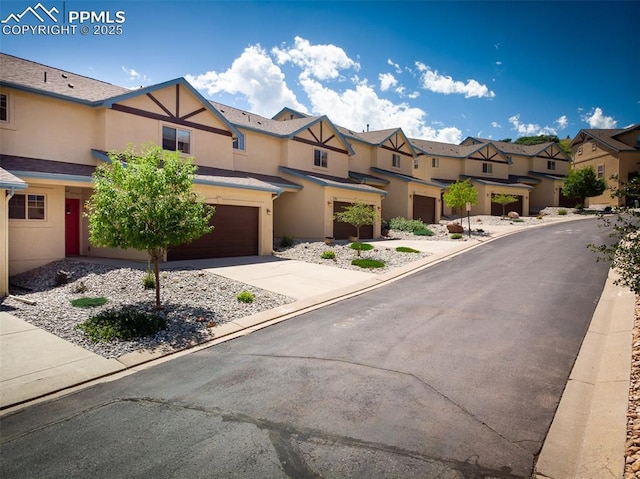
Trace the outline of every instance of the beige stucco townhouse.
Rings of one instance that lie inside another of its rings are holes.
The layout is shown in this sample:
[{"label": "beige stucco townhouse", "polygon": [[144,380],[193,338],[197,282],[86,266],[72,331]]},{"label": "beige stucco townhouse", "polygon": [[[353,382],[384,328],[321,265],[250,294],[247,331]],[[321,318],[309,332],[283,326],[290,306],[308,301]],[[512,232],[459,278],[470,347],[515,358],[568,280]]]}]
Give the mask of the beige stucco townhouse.
[{"label": "beige stucco townhouse", "polygon": [[[422,220],[426,223],[437,223],[440,219],[442,186],[424,180],[424,170],[415,150],[401,128],[357,132],[338,125],[339,130],[352,148],[352,153],[349,159],[349,178],[353,182],[384,190],[388,193],[382,203],[381,218],[387,220],[398,216]],[[289,108],[285,108],[273,117],[281,121],[307,118],[305,114]]]},{"label": "beige stucco townhouse", "polygon": [[301,114],[280,114],[272,119],[217,103],[211,102],[242,134],[244,144],[235,154],[235,167],[266,175],[282,177],[287,183],[277,185],[284,190],[274,201],[273,217],[275,237],[289,236],[301,240],[329,238],[342,239],[357,235],[354,226],[333,220],[335,214],[354,202],[362,202],[373,206],[379,217],[374,225],[360,228],[360,237],[366,239],[379,236],[382,201],[387,194],[386,190],[353,179],[350,174],[350,159],[354,154],[352,147],[339,130],[326,116],[312,116]]},{"label": "beige stucco townhouse", "polygon": [[[469,179],[478,192],[477,203],[469,212],[473,215],[501,214],[501,208],[498,212],[491,200],[495,194],[509,194],[515,196],[519,201],[509,206],[509,211],[515,211],[522,215],[529,211],[529,196],[532,186],[520,183],[510,176],[511,160],[491,143],[483,144],[459,145],[415,139],[411,139],[412,144],[426,160],[426,170],[427,180],[440,185],[445,189],[455,181]],[[442,201],[442,214],[447,216],[461,213],[460,211],[454,212]]]},{"label": "beige stucco townhouse", "polygon": [[15,193],[9,201],[7,222],[0,223],[0,236],[7,239],[9,274],[13,275],[64,257],[77,255],[145,259],[145,253],[98,248],[90,244],[87,222],[82,213],[84,204],[92,192],[91,176],[97,165],[108,160],[107,152],[151,143],[194,156],[199,169],[195,180],[196,188],[208,203],[217,206],[213,221],[215,229],[209,236],[171,250],[167,260],[195,257],[234,256],[271,253],[273,240],[272,200],[283,192],[276,178],[261,178],[234,170],[234,150],[241,133],[187,82],[181,78],[145,88],[130,90],[9,55],[0,54],[0,95],[4,115],[0,125],[0,167],[25,183],[27,188]]},{"label": "beige stucco townhouse", "polygon": [[[618,179],[627,182],[640,175],[640,123],[623,129],[583,129],[576,135],[571,144],[573,154],[574,168],[578,169],[591,166],[600,178],[604,178],[610,188],[616,189],[619,184]],[[598,197],[587,198],[587,206],[598,204],[613,206],[635,206],[636,198],[613,198],[610,191],[606,191]]]},{"label": "beige stucco townhouse", "polygon": [[[504,142],[472,137],[468,137],[460,145],[479,145],[492,144],[510,161],[509,172],[509,180],[513,182],[532,186],[529,196],[529,210],[523,210],[524,215],[530,212],[537,212],[546,207],[563,206],[573,206],[575,201],[562,195],[562,187],[569,171],[571,159],[558,144],[551,142],[535,145],[521,145],[509,142]],[[496,210],[497,204],[494,208],[494,215]]]}]

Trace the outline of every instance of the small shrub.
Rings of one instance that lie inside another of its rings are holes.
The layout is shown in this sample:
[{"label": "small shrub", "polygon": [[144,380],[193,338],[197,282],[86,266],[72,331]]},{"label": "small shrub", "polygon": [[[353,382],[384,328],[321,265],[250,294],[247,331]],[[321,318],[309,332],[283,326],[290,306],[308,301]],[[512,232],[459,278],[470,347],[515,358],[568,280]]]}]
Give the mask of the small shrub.
[{"label": "small shrub", "polygon": [[249,291],[244,291],[240,292],[237,296],[237,300],[242,303],[250,303],[254,302],[255,298],[254,294]]},{"label": "small shrub", "polygon": [[143,285],[145,289],[155,289],[155,276],[154,272],[150,269],[147,269],[147,270],[144,277],[143,278]]},{"label": "small shrub", "polygon": [[373,245],[366,243],[356,242],[354,242],[350,244],[350,248],[355,250],[358,251],[368,251],[374,249]]},{"label": "small shrub", "polygon": [[409,247],[397,247],[396,250],[397,252],[406,253],[419,253],[419,251]]},{"label": "small shrub", "polygon": [[514,222],[524,222],[524,220],[520,218],[516,218],[516,219],[511,220]]},{"label": "small shrub", "polygon": [[541,220],[543,219],[542,215],[538,215],[537,217],[536,215],[536,219]]},{"label": "small shrub", "polygon": [[294,244],[294,238],[285,234],[282,238],[280,242],[280,247],[283,248],[288,248],[293,246]]},{"label": "small shrub", "polygon": [[567,215],[567,210],[563,208],[562,208],[558,210],[557,214],[562,216]]},{"label": "small shrub", "polygon": [[363,268],[371,269],[374,268],[381,268],[385,266],[385,262],[380,260],[366,259],[361,258],[352,260],[351,264]]},{"label": "small shrub", "polygon": [[415,235],[422,236],[433,236],[434,234],[434,232],[428,228],[421,228],[413,231],[414,236]]},{"label": "small shrub", "polygon": [[87,287],[83,281],[80,281],[74,286],[73,291],[74,293],[78,293],[78,294],[87,292],[88,288]]},{"label": "small shrub", "polygon": [[138,338],[152,335],[162,329],[166,328],[167,323],[165,318],[157,314],[141,311],[132,307],[126,307],[119,310],[113,309],[105,311],[77,325],[75,328],[82,331],[94,342],[107,342],[117,339],[126,341]]},{"label": "small shrub", "polygon": [[456,239],[460,239],[464,236],[460,233],[453,233],[455,234],[451,234],[451,239],[458,240]]},{"label": "small shrub", "polygon": [[335,259],[336,256],[334,251],[330,250],[326,250],[328,251],[324,251],[321,256],[322,259]]},{"label": "small shrub", "polygon": [[397,217],[390,220],[389,223],[391,229],[395,230],[411,232],[415,232],[417,230],[427,229],[425,223],[421,220],[414,220],[401,217]]},{"label": "small shrub", "polygon": [[71,301],[72,306],[76,307],[85,308],[95,307],[103,305],[107,303],[107,299],[104,297],[84,297],[82,298],[78,298]]}]

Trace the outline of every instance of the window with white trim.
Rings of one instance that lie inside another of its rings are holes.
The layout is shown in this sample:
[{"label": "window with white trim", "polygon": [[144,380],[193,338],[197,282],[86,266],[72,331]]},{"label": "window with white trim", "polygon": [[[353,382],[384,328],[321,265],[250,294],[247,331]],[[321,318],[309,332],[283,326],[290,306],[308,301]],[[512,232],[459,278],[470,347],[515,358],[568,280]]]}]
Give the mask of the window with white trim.
[{"label": "window with white trim", "polygon": [[556,162],[551,160],[548,160],[547,163],[547,169],[550,170],[556,170]]},{"label": "window with white trim", "polygon": [[483,173],[490,174],[494,173],[493,172],[493,165],[490,163],[483,163],[482,168]]},{"label": "window with white trim", "polygon": [[597,177],[600,178],[604,178],[605,174],[605,166],[604,164],[601,164],[597,165]]},{"label": "window with white trim", "polygon": [[396,168],[400,168],[400,156],[401,155],[393,153],[395,154],[392,154],[392,167]]},{"label": "window with white trim", "polygon": [[582,155],[582,146],[579,146],[577,152],[578,155]]},{"label": "window with white trim", "polygon": [[431,164],[432,168],[439,168],[439,158],[435,158],[435,157],[431,159]]},{"label": "window with white trim", "polygon": [[328,156],[327,152],[322,150],[314,149],[314,166],[318,167],[327,168],[328,166]]},{"label": "window with white trim", "polygon": [[596,151],[597,147],[595,141],[592,141],[591,143],[591,147],[592,151]]},{"label": "window with white trim", "polygon": [[419,167],[419,160],[418,158],[414,158],[413,163],[413,167],[414,169],[418,169]]},{"label": "window with white trim", "polygon": [[15,194],[9,201],[9,218],[12,219],[40,220],[45,220],[45,195],[26,194]]},{"label": "window with white trim", "polygon": [[8,122],[9,120],[9,102],[8,95],[6,94],[0,94],[0,121],[3,122]]},{"label": "window with white trim", "polygon": [[233,139],[233,149],[244,151],[245,149],[245,135],[241,133],[240,132],[238,137]]},{"label": "window with white trim", "polygon": [[189,154],[191,149],[191,131],[179,129],[166,126],[162,126],[162,146],[164,150],[175,151],[179,151],[183,153]]}]

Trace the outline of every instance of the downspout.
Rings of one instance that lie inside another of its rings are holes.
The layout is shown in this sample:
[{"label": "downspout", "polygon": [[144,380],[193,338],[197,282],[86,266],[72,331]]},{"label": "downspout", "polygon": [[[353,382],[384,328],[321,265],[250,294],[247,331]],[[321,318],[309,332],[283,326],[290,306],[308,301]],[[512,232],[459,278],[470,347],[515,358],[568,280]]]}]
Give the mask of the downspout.
[{"label": "downspout", "polygon": [[4,293],[8,296],[9,294],[9,225],[8,218],[9,202],[15,193],[15,187],[12,186],[5,194],[6,206],[5,220],[6,228],[5,227],[4,249],[3,253],[4,257],[4,262],[6,266],[6,271],[3,273],[5,277],[3,278],[6,290]]}]

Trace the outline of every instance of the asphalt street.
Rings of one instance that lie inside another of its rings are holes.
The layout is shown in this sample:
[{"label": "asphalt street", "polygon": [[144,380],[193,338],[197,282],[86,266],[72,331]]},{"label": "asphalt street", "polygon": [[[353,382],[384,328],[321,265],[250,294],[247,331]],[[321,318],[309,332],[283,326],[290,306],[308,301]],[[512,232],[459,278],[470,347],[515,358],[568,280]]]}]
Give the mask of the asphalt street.
[{"label": "asphalt street", "polygon": [[593,220],[548,226],[501,238],[403,279],[246,336],[165,363],[113,382],[106,383],[0,418],[2,477],[184,478],[211,477],[264,478],[294,477],[441,478],[529,478],[607,276],[608,264],[598,262],[585,245],[604,241],[606,235]]}]

